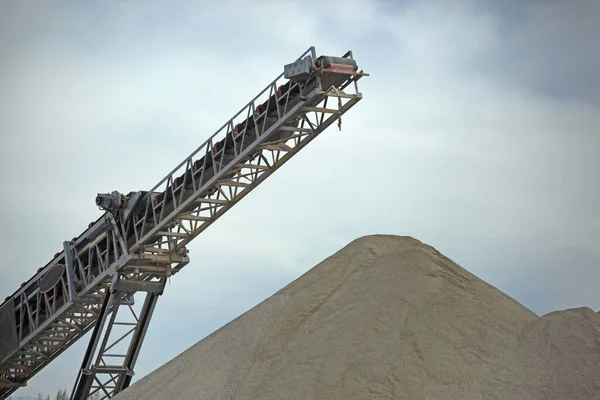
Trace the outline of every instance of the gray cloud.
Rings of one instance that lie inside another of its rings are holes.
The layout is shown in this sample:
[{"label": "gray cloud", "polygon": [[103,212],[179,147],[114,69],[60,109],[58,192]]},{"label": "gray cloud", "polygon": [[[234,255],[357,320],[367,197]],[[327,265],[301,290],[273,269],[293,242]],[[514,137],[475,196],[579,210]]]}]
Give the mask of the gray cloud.
[{"label": "gray cloud", "polygon": [[517,25],[508,20],[504,21],[502,28],[503,39],[497,48],[490,50],[482,66],[492,72],[496,78],[514,86],[526,85],[542,93],[555,97],[600,103],[600,85],[597,72],[600,67],[600,54],[595,50],[597,46],[597,17],[600,13],[600,3],[593,1],[579,2],[576,7],[569,3],[554,1],[545,4],[541,3],[524,7],[527,11],[523,22]]},{"label": "gray cloud", "polygon": [[[196,3],[179,1],[167,8],[157,2],[127,2],[111,7],[67,3],[60,7],[30,3],[2,3],[0,10],[0,88],[0,114],[2,183],[16,195],[3,197],[0,222],[11,229],[2,238],[0,291],[7,295],[99,214],[92,200],[98,191],[149,189],[278,74],[283,65],[314,43],[320,53],[338,54],[352,48],[360,66],[373,74],[360,85],[366,99],[344,117],[342,133],[332,127],[189,246],[192,264],[175,276],[158,306],[137,369],[139,378],[285,285],[357,236],[373,233],[409,234],[439,249],[460,264],[539,313],[584,304],[599,309],[600,298],[590,283],[600,278],[600,218],[597,213],[600,136],[597,91],[583,69],[597,64],[591,52],[576,46],[598,31],[589,21],[594,5],[565,8],[559,2],[481,7],[482,3],[414,2],[395,6],[361,2],[361,7],[282,5],[272,2],[239,2],[234,6],[204,8]],[[22,394],[54,390],[55,386],[70,386],[86,345],[82,341],[39,375]],[[173,347],[159,346],[164,336],[172,338]],[[254,21],[250,30],[238,24]],[[570,55],[562,67],[561,54]]]}]

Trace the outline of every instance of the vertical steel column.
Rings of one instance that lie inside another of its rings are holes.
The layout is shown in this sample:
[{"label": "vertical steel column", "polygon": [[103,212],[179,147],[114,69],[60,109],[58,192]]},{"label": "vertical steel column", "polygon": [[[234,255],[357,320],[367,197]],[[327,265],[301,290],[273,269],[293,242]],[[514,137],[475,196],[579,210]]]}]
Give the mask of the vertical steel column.
[{"label": "vertical steel column", "polygon": [[129,386],[133,377],[134,366],[136,362],[141,349],[141,345],[145,337],[149,323],[158,299],[159,294],[150,292],[148,292],[140,315],[140,321],[130,344],[124,364],[127,370],[126,374],[120,376],[119,380],[116,385],[115,393],[117,393]]}]

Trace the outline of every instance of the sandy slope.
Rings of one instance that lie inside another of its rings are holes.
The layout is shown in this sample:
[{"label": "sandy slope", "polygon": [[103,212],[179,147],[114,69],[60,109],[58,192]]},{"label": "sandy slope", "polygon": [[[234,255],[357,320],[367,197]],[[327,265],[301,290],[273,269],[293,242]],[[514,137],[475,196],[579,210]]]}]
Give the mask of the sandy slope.
[{"label": "sandy slope", "polygon": [[586,399],[599,398],[599,315],[586,308],[539,317],[514,300],[462,268],[432,248],[410,237],[375,235],[356,240],[265,301],[190,348],[113,399],[118,400],[141,399],[375,399],[549,399],[553,398]]},{"label": "sandy slope", "polygon": [[507,400],[520,399],[526,400],[600,399],[600,315],[587,307],[548,313],[524,328],[517,345],[507,353],[496,355],[494,362],[490,364],[489,372],[482,382],[496,387],[487,398]]}]

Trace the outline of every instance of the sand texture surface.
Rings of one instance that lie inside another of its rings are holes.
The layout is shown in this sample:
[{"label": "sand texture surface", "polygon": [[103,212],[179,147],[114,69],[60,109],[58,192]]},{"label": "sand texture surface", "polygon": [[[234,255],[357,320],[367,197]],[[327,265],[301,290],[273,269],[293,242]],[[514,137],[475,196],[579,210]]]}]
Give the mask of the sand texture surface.
[{"label": "sand texture surface", "polygon": [[600,399],[600,315],[587,308],[556,312],[540,317],[497,289],[484,282],[429,246],[409,237],[374,235],[357,239],[260,304],[193,346],[116,396],[114,400],[261,399],[454,399],[458,400],[481,399]]}]

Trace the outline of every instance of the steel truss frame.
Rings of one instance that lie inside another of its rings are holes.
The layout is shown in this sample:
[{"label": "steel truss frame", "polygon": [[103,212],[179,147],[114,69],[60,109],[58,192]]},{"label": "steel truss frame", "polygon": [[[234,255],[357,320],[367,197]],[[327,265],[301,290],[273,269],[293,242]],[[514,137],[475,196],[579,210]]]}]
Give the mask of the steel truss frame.
[{"label": "steel truss frame", "polygon": [[[333,123],[341,124],[341,116],[362,99],[357,83],[360,78],[369,74],[316,70],[307,83],[292,83],[285,94],[279,95],[278,90],[286,81],[281,74],[142,198],[135,214],[124,220],[108,211],[76,240],[64,243],[64,249],[44,270],[60,262],[65,262],[67,273],[49,293],[40,293],[39,285],[43,270],[15,294],[15,303],[21,319],[17,324],[19,348],[0,363],[0,398],[4,399],[90,330],[94,328],[71,398],[77,400],[99,393],[107,399],[130,385],[136,360],[158,296],[162,294],[166,278],[181,270],[189,261],[185,246]],[[138,290],[146,295],[140,316],[134,315],[133,326],[127,334],[112,341],[115,326],[119,326],[118,311],[125,308],[133,312],[131,301]],[[259,104],[268,104],[273,98],[277,99],[275,112],[258,114]],[[123,344],[129,343],[126,350],[118,354],[108,353],[116,342]],[[234,144],[231,149],[216,148],[215,144],[232,138]],[[311,47],[298,58],[316,57],[315,48]],[[243,130],[236,129],[235,120],[246,120]],[[254,123],[253,129],[246,129],[250,120]],[[348,51],[343,57],[352,59],[352,53]],[[201,154],[203,163],[193,162]],[[354,93],[344,92],[353,85]],[[117,357],[121,362],[109,361]]]}]

